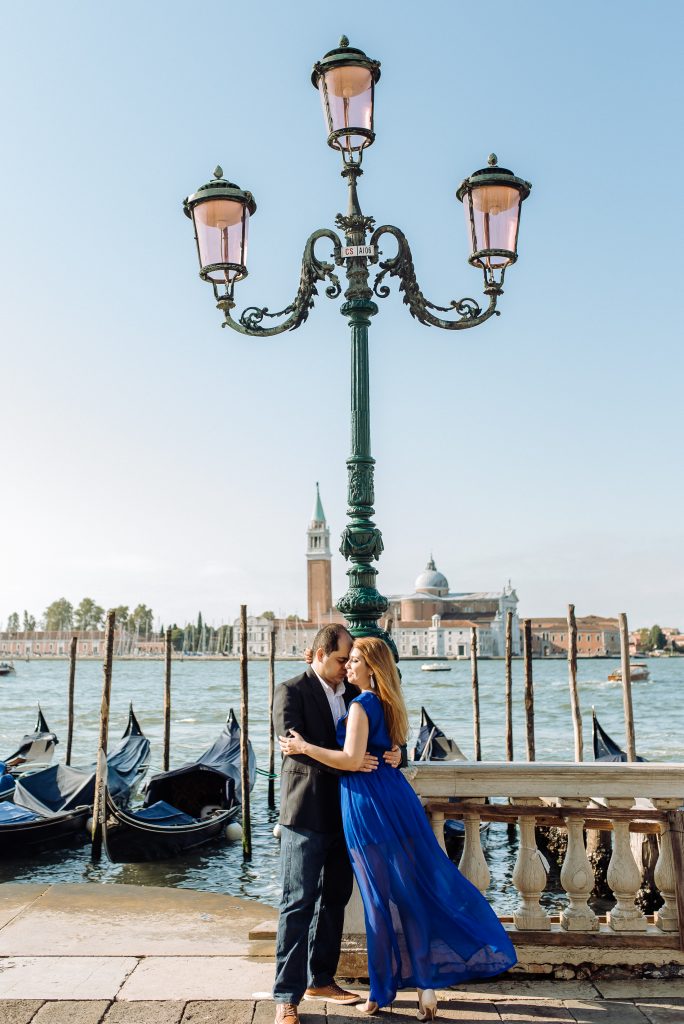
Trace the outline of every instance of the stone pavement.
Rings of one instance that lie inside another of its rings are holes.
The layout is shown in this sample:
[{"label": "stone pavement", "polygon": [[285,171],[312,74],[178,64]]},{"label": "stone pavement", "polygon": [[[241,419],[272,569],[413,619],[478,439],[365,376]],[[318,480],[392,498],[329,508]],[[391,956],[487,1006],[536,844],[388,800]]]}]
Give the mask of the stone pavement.
[{"label": "stone pavement", "polygon": [[[0,886],[0,1024],[271,1024],[275,1010],[269,996],[273,973],[272,944],[248,937],[276,916],[272,908],[254,902],[211,893],[127,885],[5,885]],[[684,1024],[684,979],[618,980],[595,982],[505,977],[440,993],[440,1020],[467,1022],[565,1022],[569,1024]],[[364,1019],[353,1009],[330,1004],[302,1003],[302,1024],[349,1024]],[[415,1020],[415,995],[405,992],[376,1019],[392,1022]]]},{"label": "stone pavement", "polygon": [[[107,1000],[49,1001],[20,999],[0,1001],[0,1024],[273,1024],[274,1007],[271,1001],[237,1000],[196,1000],[112,1001]],[[526,996],[510,997],[457,995],[442,993],[437,1020],[465,1024],[496,1024],[500,1022],[544,1024],[681,1024],[684,1020],[684,999],[593,1000],[568,998],[542,999]],[[357,1024],[365,1018],[351,1008],[342,1008],[333,1004],[305,1003],[300,1007],[302,1024]],[[404,996],[372,1020],[394,1024],[416,1020],[415,1001]]]}]

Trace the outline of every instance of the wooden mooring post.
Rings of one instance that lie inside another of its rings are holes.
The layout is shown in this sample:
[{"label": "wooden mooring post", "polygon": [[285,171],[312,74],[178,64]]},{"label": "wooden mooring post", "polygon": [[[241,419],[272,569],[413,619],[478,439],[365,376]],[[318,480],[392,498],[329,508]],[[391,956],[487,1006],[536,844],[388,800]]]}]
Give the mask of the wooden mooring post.
[{"label": "wooden mooring post", "polygon": [[115,611],[110,609],[107,613],[105,631],[105,647],[103,667],[103,686],[100,717],[99,735],[92,824],[92,861],[98,861],[101,856],[103,824],[106,814],[107,762],[108,732],[111,690],[115,620]]},{"label": "wooden mooring post", "polygon": [[524,658],[524,673],[525,677],[524,696],[524,703],[526,723],[526,749],[528,761],[535,761],[534,710],[532,655],[532,627],[530,619],[525,619],[523,623]]},{"label": "wooden mooring post", "polygon": [[629,656],[629,633],[626,613],[619,613],[621,656],[621,671],[626,741],[626,753],[628,762],[636,762],[636,747],[631,685],[631,672]]},{"label": "wooden mooring post", "polygon": [[274,694],[275,690],[275,662],[276,640],[275,624],[269,636],[269,662],[268,685],[269,760],[268,761],[268,809],[275,809],[275,732],[273,722]]},{"label": "wooden mooring post", "polygon": [[569,603],[567,616],[568,630],[568,666],[570,695],[574,734],[574,754],[576,763],[583,761],[583,738],[581,709],[579,700],[577,680],[577,628],[574,605]]},{"label": "wooden mooring post", "polygon": [[65,760],[67,766],[71,766],[71,761],[74,726],[74,706],[76,665],[78,638],[75,634],[71,639],[70,647],[69,666],[68,698],[67,719],[67,738]]},{"label": "wooden mooring post", "polygon": [[241,733],[240,739],[241,749],[241,785],[242,807],[243,846],[243,855],[245,859],[251,859],[252,851],[249,772],[248,745],[248,662],[247,605],[240,605],[240,673],[241,695],[241,719],[240,723]]},{"label": "wooden mooring post", "polygon": [[514,760],[512,709],[512,650],[513,628],[513,612],[509,609],[506,613],[505,646],[505,730],[506,760],[510,762]]},{"label": "wooden mooring post", "polygon": [[165,642],[165,674],[163,708],[163,737],[162,770],[165,772],[169,771],[170,763],[171,705],[172,647],[172,627],[166,629]]},{"label": "wooden mooring post", "polygon": [[474,745],[475,761],[482,761],[481,750],[481,737],[480,716],[479,693],[478,664],[478,648],[477,627],[471,626],[471,665],[472,687],[473,715]]}]

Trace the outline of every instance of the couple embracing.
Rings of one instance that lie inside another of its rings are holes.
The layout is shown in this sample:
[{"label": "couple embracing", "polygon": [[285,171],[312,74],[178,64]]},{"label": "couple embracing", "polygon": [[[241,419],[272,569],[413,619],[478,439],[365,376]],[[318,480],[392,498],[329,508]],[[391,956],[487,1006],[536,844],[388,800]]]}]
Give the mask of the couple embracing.
[{"label": "couple embracing", "polygon": [[[313,661],[302,674],[281,684],[275,692],[274,724],[284,758],[281,775],[281,856],[282,896],[276,944],[275,1024],[299,1024],[298,1005],[303,998],[354,1005],[361,1014],[372,1015],[391,1003],[399,989],[418,989],[418,1020],[434,1020],[437,1012],[436,989],[505,971],[517,961],[511,941],[484,897],[454,866],[438,844],[418,798],[399,769],[400,749],[408,738],[408,719],[396,666],[385,642],[372,637],[354,639],[342,625],[332,624],[320,629],[313,642]],[[334,982],[340,953],[345,908],[356,876],[364,907],[370,988],[366,1002]]]}]

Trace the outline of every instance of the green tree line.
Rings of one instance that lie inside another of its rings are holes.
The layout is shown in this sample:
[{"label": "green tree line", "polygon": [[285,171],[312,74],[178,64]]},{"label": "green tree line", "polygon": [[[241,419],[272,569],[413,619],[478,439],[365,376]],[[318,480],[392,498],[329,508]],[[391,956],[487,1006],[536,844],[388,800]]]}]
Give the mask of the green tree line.
[{"label": "green tree line", "polygon": [[[64,597],[54,601],[47,607],[39,621],[25,610],[22,619],[18,612],[11,613],[7,621],[8,633],[29,632],[39,629],[48,631],[97,630],[104,626],[105,610],[91,598],[84,598],[76,607]],[[175,623],[171,626],[172,643],[175,650],[187,653],[222,653],[232,648],[233,626],[226,623],[218,627],[207,626],[200,610],[196,622],[189,622],[180,627]],[[164,636],[167,630],[161,625],[158,635],[154,630],[152,609],[140,603],[131,611],[129,606],[121,605],[114,609],[117,626],[125,629],[128,633],[141,637]],[[272,613],[266,613],[268,617],[274,617]]]},{"label": "green tree line", "polygon": [[[39,620],[24,609],[22,620],[17,612],[11,613],[7,621],[7,632],[16,633],[20,631],[31,632],[39,629],[48,631],[89,630],[97,630],[103,627],[106,610],[90,597],[86,597],[76,606],[63,597],[50,603]],[[144,604],[140,604],[130,611],[128,605],[115,607],[116,621],[118,625],[139,636],[148,635],[153,632],[153,611]]]},{"label": "green tree line", "polygon": [[666,647],[667,639],[659,625],[653,625],[650,629],[644,628],[639,631],[639,645],[640,649],[645,651],[662,650]]}]

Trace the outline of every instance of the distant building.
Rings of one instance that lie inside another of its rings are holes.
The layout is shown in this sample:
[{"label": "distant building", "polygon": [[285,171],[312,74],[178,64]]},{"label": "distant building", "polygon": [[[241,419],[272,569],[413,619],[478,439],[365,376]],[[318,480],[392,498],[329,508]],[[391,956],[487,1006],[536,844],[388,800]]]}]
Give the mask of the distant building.
[{"label": "distant building", "polygon": [[389,596],[389,615],[393,620],[392,634],[401,657],[470,657],[471,626],[478,627],[478,652],[484,656],[502,656],[505,651],[506,616],[509,610],[512,614],[512,654],[520,654],[519,622],[517,613],[518,597],[510,582],[501,591],[485,592],[451,592],[446,577],[436,569],[435,560],[431,557],[425,569],[416,579],[412,593]]},{"label": "distant building", "polygon": [[[71,630],[62,631],[0,632],[0,655],[18,659],[48,657],[63,657],[69,655],[72,636],[78,637],[77,657],[104,657],[105,631],[91,630],[87,631]],[[114,635],[114,655],[141,656],[161,656],[165,649],[164,638],[147,637],[138,637],[116,628]]]},{"label": "distant building", "polygon": [[397,646],[400,658],[417,657],[454,658],[469,658],[471,653],[472,626],[477,627],[477,644],[478,654],[484,657],[490,657],[494,653],[492,632],[489,626],[482,623],[469,620],[451,619],[442,620],[439,615],[434,615],[428,624],[421,620],[413,621],[404,621],[392,630],[392,636]]},{"label": "distant building", "polygon": [[[618,620],[591,615],[576,619],[577,629],[577,649],[579,657],[607,657],[620,655],[620,636]],[[541,657],[567,656],[569,644],[567,618],[532,618],[532,656]]]}]

